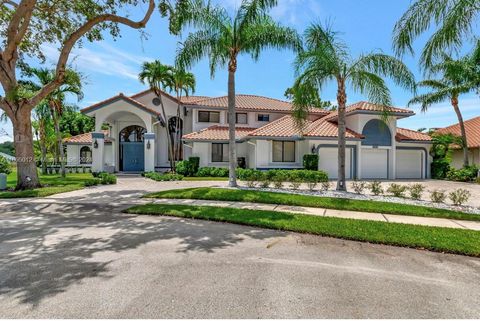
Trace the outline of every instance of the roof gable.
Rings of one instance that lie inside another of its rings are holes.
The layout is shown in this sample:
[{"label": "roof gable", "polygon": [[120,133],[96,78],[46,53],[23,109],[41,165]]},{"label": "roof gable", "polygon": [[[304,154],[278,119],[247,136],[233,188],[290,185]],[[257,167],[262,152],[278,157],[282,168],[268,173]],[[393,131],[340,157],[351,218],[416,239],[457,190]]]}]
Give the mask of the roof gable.
[{"label": "roof gable", "polygon": [[[467,139],[467,144],[469,148],[475,148],[480,147],[480,116],[464,121],[464,123]],[[457,136],[461,136],[460,126],[458,123],[438,130],[437,129],[436,133],[443,134],[452,134]]]}]

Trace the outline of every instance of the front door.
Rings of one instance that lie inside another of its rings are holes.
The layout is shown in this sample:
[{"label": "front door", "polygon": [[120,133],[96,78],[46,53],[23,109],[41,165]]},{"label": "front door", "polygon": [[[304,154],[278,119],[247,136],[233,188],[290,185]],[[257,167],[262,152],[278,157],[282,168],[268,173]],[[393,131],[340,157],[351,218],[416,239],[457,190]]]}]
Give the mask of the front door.
[{"label": "front door", "polygon": [[138,172],[144,171],[144,142],[121,142],[122,152],[122,159],[123,171],[127,171]]}]

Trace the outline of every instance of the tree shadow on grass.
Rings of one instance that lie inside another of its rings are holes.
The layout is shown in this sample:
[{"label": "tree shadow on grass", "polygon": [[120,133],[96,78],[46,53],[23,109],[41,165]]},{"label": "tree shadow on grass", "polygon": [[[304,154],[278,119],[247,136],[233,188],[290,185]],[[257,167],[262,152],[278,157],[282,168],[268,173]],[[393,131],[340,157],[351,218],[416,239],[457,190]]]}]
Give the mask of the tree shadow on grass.
[{"label": "tree shadow on grass", "polygon": [[65,291],[68,287],[87,278],[113,278],[116,274],[109,268],[113,261],[112,256],[102,254],[110,252],[120,253],[154,241],[171,240],[177,242],[175,251],[179,253],[194,252],[210,253],[236,245],[246,238],[265,239],[278,236],[279,232],[232,225],[223,225],[206,221],[123,214],[119,212],[126,205],[110,204],[53,203],[40,201],[36,203],[20,203],[7,206],[0,215],[0,295],[14,296],[22,303],[37,306],[44,298],[54,296]]}]

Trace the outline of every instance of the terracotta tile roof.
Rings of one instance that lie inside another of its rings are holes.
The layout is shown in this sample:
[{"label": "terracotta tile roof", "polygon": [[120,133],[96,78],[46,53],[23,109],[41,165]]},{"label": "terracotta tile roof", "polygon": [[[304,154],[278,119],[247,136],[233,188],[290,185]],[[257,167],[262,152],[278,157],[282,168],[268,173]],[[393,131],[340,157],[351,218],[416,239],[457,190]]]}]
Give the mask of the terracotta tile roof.
[{"label": "terracotta tile roof", "polygon": [[81,111],[82,113],[86,113],[95,109],[114,102],[119,100],[123,100],[145,111],[155,115],[159,115],[161,114],[157,111],[148,107],[132,98],[124,95],[123,93],[119,93],[118,95],[112,97],[82,109]]},{"label": "terracotta tile roof", "polygon": [[[192,95],[188,96],[182,96],[180,100],[183,103],[193,103],[197,101],[209,98],[211,97],[206,96],[199,96]],[[135,99],[150,93],[153,91],[151,89],[147,89],[140,92],[130,96],[130,98]],[[177,101],[176,97],[164,91],[161,91],[164,95],[175,101]]]},{"label": "terracotta tile roof", "polygon": [[[293,106],[289,102],[277,99],[266,97],[254,95],[238,94],[236,97],[236,108],[240,110],[247,110],[254,111],[258,110],[267,111],[278,111],[291,112]],[[192,105],[217,108],[228,108],[228,96],[220,96],[222,97],[209,98],[202,100],[197,101],[191,104]],[[329,114],[329,111],[324,110],[316,108],[311,108],[311,113],[324,115]]]},{"label": "terracotta tile roof", "polygon": [[[281,118],[267,124],[259,128],[252,131],[248,136],[263,137],[286,137],[301,136],[303,132],[299,129],[297,127],[293,117],[289,115],[286,115]],[[311,125],[311,121],[307,120],[305,124],[304,131]]]},{"label": "terracotta tile roof", "polygon": [[[399,114],[403,114],[406,116],[411,116],[415,114],[413,110],[399,108],[390,106],[384,106],[364,101],[361,101],[346,107],[346,115],[353,113],[356,111],[382,112],[386,110],[391,113]],[[328,117],[328,119],[335,119],[339,113],[337,111],[331,113]]]},{"label": "terracotta tile roof", "polygon": [[[91,132],[73,136],[63,139],[64,143],[71,144],[92,144],[92,133]],[[111,143],[111,141],[108,137],[108,130],[104,130],[101,132],[103,132],[106,138],[105,139],[105,143]]]},{"label": "terracotta tile roof", "polygon": [[397,127],[396,140],[399,141],[430,141],[432,140],[430,136],[428,134],[408,129],[402,128]]},{"label": "terracotta tile roof", "polygon": [[[229,138],[229,130],[228,126],[224,126],[214,125],[199,131],[184,135],[182,138],[185,140],[194,141],[227,141]],[[246,127],[236,127],[236,131],[235,135],[237,140],[240,140],[246,137],[254,128]]]},{"label": "terracotta tile roof", "polygon": [[[475,148],[480,147],[480,116],[464,121],[465,129],[467,137],[467,144],[469,148]],[[461,136],[461,133],[459,123],[437,130],[436,133],[443,134],[452,134],[457,136]]]},{"label": "terracotta tile roof", "polygon": [[187,104],[194,103],[198,101],[203,100],[210,98],[211,97],[205,96],[199,96],[191,95],[189,96],[182,96],[181,99],[180,99],[183,104]]},{"label": "terracotta tile roof", "polygon": [[[338,127],[336,123],[329,121],[324,117],[313,122],[308,129],[305,136],[310,137],[330,137],[334,138],[338,137]],[[346,133],[346,138],[354,138],[358,139],[363,137],[362,135],[351,130],[347,128]]]}]

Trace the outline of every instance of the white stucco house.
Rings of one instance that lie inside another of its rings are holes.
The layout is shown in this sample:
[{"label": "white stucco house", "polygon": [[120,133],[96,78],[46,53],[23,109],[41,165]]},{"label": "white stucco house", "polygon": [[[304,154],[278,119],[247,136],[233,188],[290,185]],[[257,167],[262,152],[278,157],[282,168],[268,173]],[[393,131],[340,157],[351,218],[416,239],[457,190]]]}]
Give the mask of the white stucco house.
[{"label": "white stucco house", "polygon": [[[131,96],[120,94],[81,110],[85,114],[95,118],[96,127],[95,132],[73,137],[66,140],[69,165],[83,164],[87,166],[90,161],[93,171],[109,170],[118,172],[161,171],[169,168],[166,126],[172,129],[168,132],[173,135],[172,125],[177,117],[177,107],[180,106],[181,130],[183,141],[182,157],[200,156],[200,166],[228,167],[228,143],[227,96],[217,97],[189,96],[179,101],[166,93],[162,95],[168,120],[162,118],[158,99],[151,90],[147,90]],[[337,113],[312,108],[305,126],[302,131],[297,130],[291,115],[292,107],[289,102],[255,95],[236,95],[237,156],[245,161],[247,167],[260,169],[281,168],[302,168],[303,154],[319,153],[319,168],[326,171],[331,179],[337,177]],[[397,127],[397,120],[415,115],[413,111],[394,107],[387,107],[390,116],[385,120],[384,108],[367,102],[360,102],[347,107],[347,177],[351,179],[393,179],[400,178],[421,179],[430,177],[430,155],[431,139],[427,134]],[[102,130],[102,124],[108,124],[109,130]]]}]

